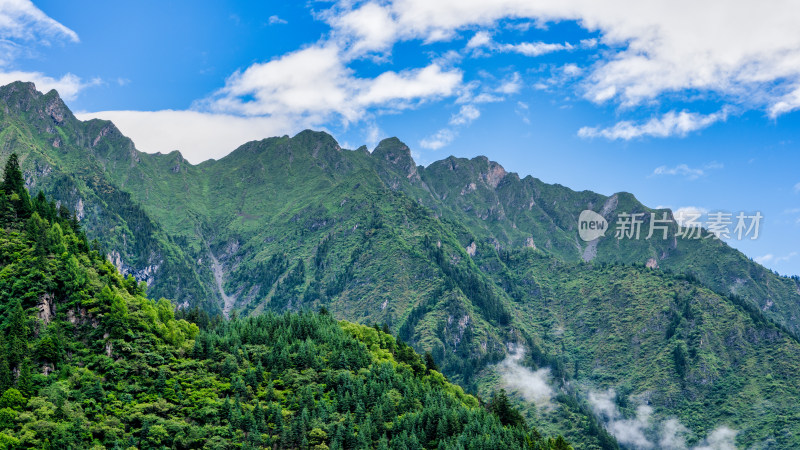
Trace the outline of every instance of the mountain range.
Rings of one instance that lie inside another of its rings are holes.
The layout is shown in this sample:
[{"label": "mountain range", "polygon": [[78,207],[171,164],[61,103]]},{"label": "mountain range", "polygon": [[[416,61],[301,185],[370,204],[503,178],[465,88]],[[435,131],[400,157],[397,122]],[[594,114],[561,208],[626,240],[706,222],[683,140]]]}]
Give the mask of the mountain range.
[{"label": "mountain range", "polygon": [[[800,444],[800,342],[800,279],[778,276],[716,238],[681,239],[671,210],[648,208],[627,192],[605,195],[545,183],[530,176],[522,177],[483,157],[468,159],[450,157],[423,167],[413,161],[409,147],[396,138],[385,139],[374,148],[343,149],[330,134],[312,131],[246,143],[221,159],[190,165],[177,150],[166,155],[143,153],[108,120],[78,121],[54,90],[42,95],[31,83],[16,82],[0,88],[0,158],[18,153],[26,184],[34,195],[41,191],[74,211],[87,235],[120,271],[147,283],[150,296],[172,298],[182,310],[198,309],[231,317],[325,308],[333,317],[363,324],[380,324],[420,352],[430,352],[444,374],[473,394],[489,397],[500,385],[512,390],[528,421],[549,435],[562,434],[578,448],[687,447],[730,443],[751,448],[791,448]],[[579,237],[578,218],[582,210],[593,210],[612,225],[628,214],[643,213],[645,230],[652,215],[668,218],[666,239],[616,239],[612,232],[586,243]]]}]

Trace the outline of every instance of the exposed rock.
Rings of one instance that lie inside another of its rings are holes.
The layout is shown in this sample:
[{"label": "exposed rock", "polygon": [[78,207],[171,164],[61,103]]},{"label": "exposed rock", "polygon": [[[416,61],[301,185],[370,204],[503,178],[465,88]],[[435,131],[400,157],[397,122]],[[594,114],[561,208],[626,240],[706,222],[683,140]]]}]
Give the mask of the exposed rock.
[{"label": "exposed rock", "polygon": [[537,248],[532,237],[528,237],[526,240],[525,247],[536,249]]},{"label": "exposed rock", "polygon": [[157,273],[163,263],[161,259],[157,258],[157,255],[152,255],[151,259],[155,259],[156,261],[141,268],[134,267],[125,263],[119,251],[113,250],[107,254],[107,258],[117,269],[123,276],[131,275],[138,281],[144,281],[149,285],[153,285]]},{"label": "exposed rock", "polygon": [[473,182],[471,182],[462,189],[460,194],[463,196],[467,193],[475,191],[477,189],[477,185]]},{"label": "exposed rock", "polygon": [[60,97],[56,96],[48,102],[45,106],[45,113],[51,117],[56,124],[61,124],[63,123],[67,113],[66,111],[66,107]]},{"label": "exposed rock", "polygon": [[50,322],[54,314],[53,302],[53,298],[50,293],[45,293],[39,300],[37,307],[38,309],[37,318],[46,324]]},{"label": "exposed rock", "polygon": [[614,194],[606,200],[604,204],[600,214],[608,219],[607,215],[615,211],[617,207],[619,199],[617,194]]},{"label": "exposed rock", "polygon": [[80,221],[85,217],[84,204],[81,198],[78,198],[78,200],[74,208],[74,212],[78,221]]},{"label": "exposed rock", "polygon": [[505,177],[507,173],[503,167],[499,164],[495,162],[491,161],[487,173],[481,175],[485,182],[496,189],[499,184]]},{"label": "exposed rock", "polygon": [[109,122],[106,126],[104,126],[95,138],[92,143],[92,147],[96,147],[100,140],[104,137],[116,131],[116,128],[113,123]]},{"label": "exposed rock", "polygon": [[409,147],[395,137],[381,141],[372,153],[374,157],[381,159],[390,163],[408,179],[414,178],[418,178],[417,167],[411,156]]},{"label": "exposed rock", "polygon": [[476,249],[477,247],[475,242],[473,240],[473,242],[469,244],[466,248],[466,252],[472,257],[474,257],[476,253]]},{"label": "exposed rock", "polygon": [[597,253],[597,246],[599,242],[599,238],[596,238],[589,242],[583,251],[582,256],[583,261],[588,262],[592,261],[596,257]]},{"label": "exposed rock", "polygon": [[646,263],[646,267],[649,268],[653,269],[658,268],[658,261],[654,258],[649,258]]}]

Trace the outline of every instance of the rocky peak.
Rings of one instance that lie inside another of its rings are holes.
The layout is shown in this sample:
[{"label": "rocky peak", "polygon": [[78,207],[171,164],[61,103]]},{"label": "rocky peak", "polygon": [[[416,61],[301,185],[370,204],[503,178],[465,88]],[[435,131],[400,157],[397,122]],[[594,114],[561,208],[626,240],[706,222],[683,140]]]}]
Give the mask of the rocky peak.
[{"label": "rocky peak", "polygon": [[33,82],[16,81],[7,85],[0,87],[0,100],[5,108],[5,112],[28,113],[31,117],[36,117],[48,123],[39,126],[44,126],[47,132],[54,133],[53,125],[61,125],[67,120],[73,118],[72,114],[59,95],[56,90],[50,90],[47,94],[43,94],[37,90]]},{"label": "rocky peak", "polygon": [[413,177],[417,171],[415,162],[413,161],[409,147],[397,138],[393,137],[382,140],[374,150],[372,156],[389,163],[397,170],[403,173],[409,178]]},{"label": "rocky peak", "polygon": [[329,134],[325,132],[306,129],[294,136],[291,140],[293,144],[299,144],[299,147],[303,147],[311,149],[315,157],[319,154],[321,150],[332,150],[337,152],[341,151],[341,148],[336,140]]},{"label": "rocky peak", "polygon": [[481,177],[486,183],[494,188],[496,188],[502,180],[506,177],[507,173],[505,169],[498,163],[493,161],[488,161],[487,171],[481,173]]}]

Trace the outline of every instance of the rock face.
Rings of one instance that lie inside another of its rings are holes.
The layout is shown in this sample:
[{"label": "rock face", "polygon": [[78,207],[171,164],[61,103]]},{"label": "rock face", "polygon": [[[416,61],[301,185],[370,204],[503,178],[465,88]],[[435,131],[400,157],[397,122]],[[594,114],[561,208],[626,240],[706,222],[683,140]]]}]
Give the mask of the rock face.
[{"label": "rock face", "polygon": [[373,157],[378,158],[390,163],[393,166],[408,179],[418,177],[416,165],[412,158],[409,147],[395,137],[381,141],[372,153]]},{"label": "rock face", "polygon": [[51,320],[55,313],[54,308],[53,298],[49,293],[45,293],[40,299],[37,305],[38,310],[37,317],[40,320],[45,324],[48,324]]},{"label": "rock face", "polygon": [[125,276],[132,274],[137,281],[143,281],[150,285],[153,283],[163,262],[160,260],[156,262],[140,268],[133,267],[125,263],[120,253],[116,250],[113,250],[107,255],[107,259],[116,267],[119,272]]}]

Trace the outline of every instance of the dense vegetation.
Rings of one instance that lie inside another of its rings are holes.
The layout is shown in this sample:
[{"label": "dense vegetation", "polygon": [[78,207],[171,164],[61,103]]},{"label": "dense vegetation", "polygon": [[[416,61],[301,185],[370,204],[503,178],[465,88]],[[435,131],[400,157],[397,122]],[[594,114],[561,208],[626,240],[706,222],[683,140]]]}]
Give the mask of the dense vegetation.
[{"label": "dense vegetation", "polygon": [[[619,213],[655,213],[626,192],[607,196],[587,191],[579,192],[508,172],[485,157],[444,159],[425,167],[415,165],[409,148],[396,138],[383,140],[373,151],[344,149],[328,134],[310,131],[247,143],[219,160],[189,165],[179,153],[143,154],[108,121],[76,119],[54,91],[40,95],[31,84],[15,83],[0,88],[0,155],[18,152],[28,187],[74,209],[84,231],[104,245],[81,244],[102,263],[102,252],[124,273],[148,282],[149,295],[174,299],[182,307],[180,316],[210,333],[223,323],[213,317],[221,311],[223,294],[232,301],[232,317],[326,309],[335,318],[363,324],[381,324],[421,353],[429,352],[448,379],[487,399],[507,383],[501,369],[510,345],[526,350],[521,366],[550,373],[547,382],[554,394],[549,405],[537,406],[513,391],[505,398],[545,435],[561,434],[580,448],[614,448],[615,444],[588,401],[591,393],[614,388],[621,419],[633,419],[643,403],[653,409],[652,428],[674,418],[687,427],[687,447],[696,444],[717,425],[735,429],[737,445],[785,448],[800,447],[799,369],[800,279],[780,277],[716,239],[674,240],[674,223],[667,239],[618,240],[608,236],[590,244],[579,240],[575,227],[579,211],[591,208],[613,223]],[[25,309],[41,298],[31,296]]]},{"label": "dense vegetation", "polygon": [[404,343],[379,330],[333,319],[328,313],[272,314],[222,321],[199,310],[180,311],[180,317],[197,317],[204,329],[177,316],[168,300],[152,301],[145,296],[145,284],[122,276],[86,238],[71,212],[40,195],[30,199],[14,154],[6,165],[0,198],[0,311],[4,318],[0,343],[0,448],[266,448],[493,449],[500,448],[569,449],[563,438],[545,439],[527,425],[502,391],[487,406],[448,381],[437,370],[429,354],[425,359]]}]

